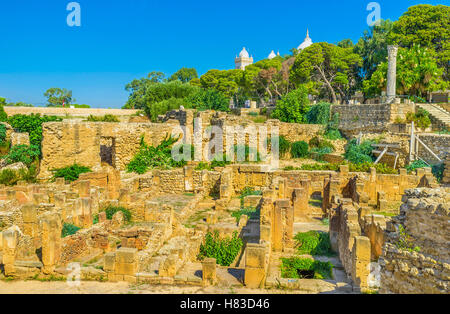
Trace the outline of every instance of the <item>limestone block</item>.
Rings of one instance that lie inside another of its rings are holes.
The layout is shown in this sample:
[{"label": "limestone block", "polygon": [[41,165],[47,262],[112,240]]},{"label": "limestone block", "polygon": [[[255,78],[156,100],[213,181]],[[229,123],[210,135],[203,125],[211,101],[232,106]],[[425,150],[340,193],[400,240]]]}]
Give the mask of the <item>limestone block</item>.
[{"label": "limestone block", "polygon": [[248,245],[247,243],[246,256],[246,267],[263,268],[265,267],[266,261],[266,251],[264,246],[258,244],[254,244],[250,243]]},{"label": "limestone block", "polygon": [[368,278],[370,274],[371,250],[371,246],[370,239],[366,237],[360,236],[356,236],[354,240],[352,252],[352,279],[354,283],[360,288],[364,288],[368,287]]},{"label": "limestone block", "polygon": [[103,268],[105,272],[114,272],[115,270],[115,255],[117,255],[113,252],[108,252],[110,253],[106,253],[104,257],[104,268]]},{"label": "limestone block", "polygon": [[24,145],[29,146],[30,144],[29,133],[24,133],[12,132],[10,136],[11,142],[11,146],[22,145]]},{"label": "limestone block", "polygon": [[160,263],[159,272],[159,276],[162,277],[173,277],[176,275],[177,269],[177,262],[179,258],[177,254],[170,254],[164,261]]},{"label": "limestone block", "polygon": [[260,268],[246,267],[245,272],[245,276],[244,281],[247,288],[255,289],[263,287],[266,276],[266,274],[264,268]]},{"label": "limestone block", "polygon": [[202,263],[202,274],[203,284],[206,285],[213,285],[217,282],[216,269],[216,259],[212,258],[206,258]]},{"label": "limestone block", "polygon": [[158,220],[160,209],[160,205],[156,202],[148,201],[145,203],[144,216],[144,220],[147,222],[158,222]]},{"label": "limestone block", "polygon": [[259,204],[262,198],[262,196],[258,195],[249,195],[244,198],[244,207],[257,207]]},{"label": "limestone block", "polygon": [[61,233],[62,227],[61,218],[59,214],[55,213],[49,213],[44,215],[41,219],[42,248],[42,261],[44,265],[44,273],[52,273],[55,267],[59,261],[61,257]]}]

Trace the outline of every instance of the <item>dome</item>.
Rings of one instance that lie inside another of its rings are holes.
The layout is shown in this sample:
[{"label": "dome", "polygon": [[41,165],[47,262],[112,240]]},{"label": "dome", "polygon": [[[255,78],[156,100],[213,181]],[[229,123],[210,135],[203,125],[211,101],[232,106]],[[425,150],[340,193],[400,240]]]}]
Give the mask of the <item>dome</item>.
[{"label": "dome", "polygon": [[276,57],[276,55],[273,50],[272,50],[268,57],[268,59],[272,59]]},{"label": "dome", "polygon": [[240,51],[239,57],[242,58],[249,58],[249,55],[245,48],[245,46],[241,52]]},{"label": "dome", "polygon": [[307,30],[307,35],[304,41],[304,42],[296,49],[300,51],[312,45],[313,44],[312,40],[309,36],[309,30]]}]

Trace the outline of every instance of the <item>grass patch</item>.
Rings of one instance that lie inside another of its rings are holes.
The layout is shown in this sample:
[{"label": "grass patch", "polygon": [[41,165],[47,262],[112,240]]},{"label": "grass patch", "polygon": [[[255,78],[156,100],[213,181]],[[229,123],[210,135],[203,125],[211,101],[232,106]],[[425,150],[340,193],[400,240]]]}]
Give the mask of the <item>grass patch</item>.
[{"label": "grass patch", "polygon": [[249,218],[250,219],[258,219],[260,216],[260,211],[254,207],[246,207],[248,208],[243,208],[237,211],[232,212],[232,217],[235,217],[238,224],[243,215],[247,215]]},{"label": "grass patch", "polygon": [[72,224],[64,223],[61,234],[61,237],[64,238],[71,235],[76,234],[81,228],[78,227]]},{"label": "grass patch", "polygon": [[333,279],[332,271],[334,266],[332,263],[328,262],[315,261],[315,260],[307,258],[299,258],[296,257],[292,258],[282,258],[281,272],[282,278],[307,279]]},{"label": "grass patch", "polygon": [[201,244],[198,259],[202,260],[206,258],[215,258],[217,263],[222,266],[230,266],[233,262],[240,251],[243,245],[242,241],[239,237],[237,232],[234,232],[231,238],[228,237],[224,238],[220,238],[219,232],[215,231],[214,233],[209,232],[206,234],[204,243]]},{"label": "grass patch", "polygon": [[329,237],[329,233],[314,231],[310,231],[305,233],[298,233],[295,237],[297,250],[298,254],[307,254],[321,256],[332,256],[336,254],[331,251],[331,245]]}]

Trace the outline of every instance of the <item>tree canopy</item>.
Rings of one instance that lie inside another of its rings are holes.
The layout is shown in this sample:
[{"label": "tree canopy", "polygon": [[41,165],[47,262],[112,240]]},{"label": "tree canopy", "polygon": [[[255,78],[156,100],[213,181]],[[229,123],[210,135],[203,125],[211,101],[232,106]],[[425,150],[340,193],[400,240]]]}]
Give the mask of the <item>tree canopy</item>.
[{"label": "tree canopy", "polygon": [[63,106],[63,104],[67,106],[71,104],[76,99],[73,99],[71,90],[69,90],[58,88],[49,88],[44,94],[44,95],[47,99],[48,104],[46,105],[50,107]]}]

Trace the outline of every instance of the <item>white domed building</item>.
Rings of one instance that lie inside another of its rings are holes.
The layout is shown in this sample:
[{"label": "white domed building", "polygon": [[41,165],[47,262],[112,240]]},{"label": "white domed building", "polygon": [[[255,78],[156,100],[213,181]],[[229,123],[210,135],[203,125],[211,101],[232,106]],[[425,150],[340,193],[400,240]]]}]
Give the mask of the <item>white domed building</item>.
[{"label": "white domed building", "polygon": [[303,43],[296,49],[299,51],[301,51],[308,47],[312,45],[313,43],[312,39],[309,36],[309,30],[307,30],[307,34],[305,39]]},{"label": "white domed building", "polygon": [[274,52],[273,50],[272,50],[268,57],[269,60],[270,58],[270,60],[276,57],[277,56]]},{"label": "white domed building", "polygon": [[240,51],[239,57],[236,57],[235,62],[236,69],[239,69],[243,70],[247,67],[246,66],[253,64],[253,57],[250,57],[249,54],[245,48],[245,46],[241,52]]}]

